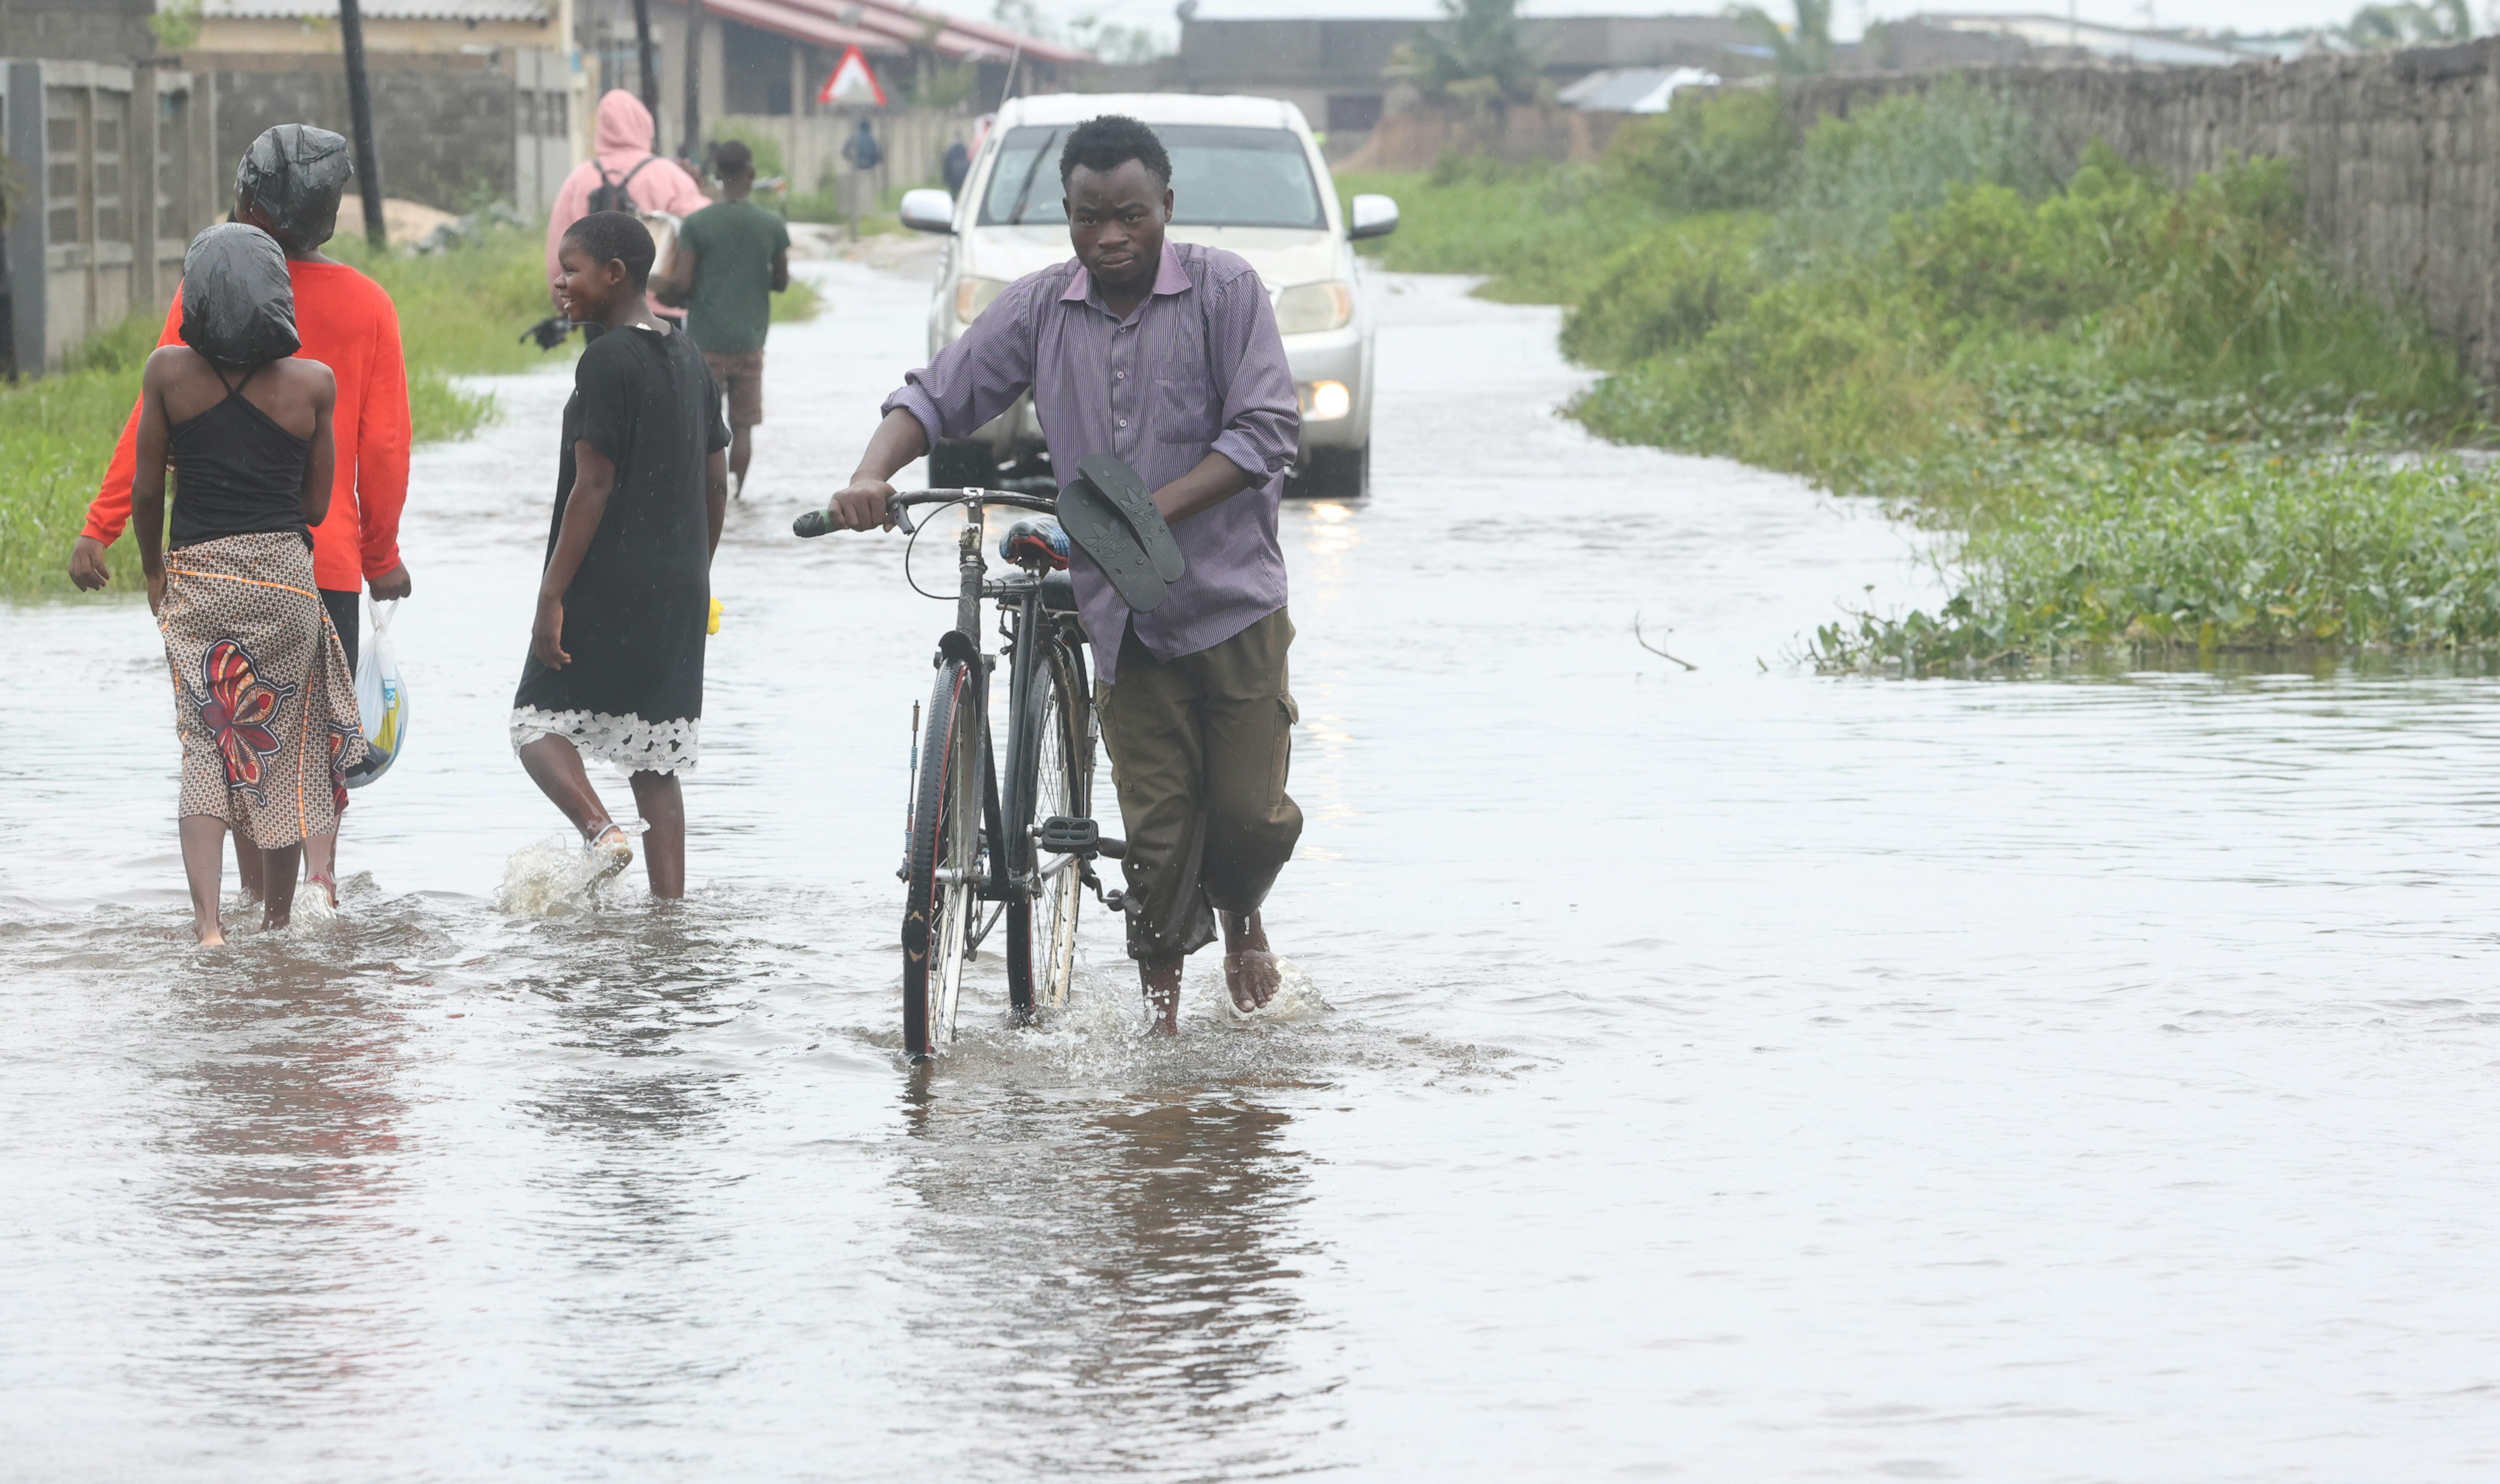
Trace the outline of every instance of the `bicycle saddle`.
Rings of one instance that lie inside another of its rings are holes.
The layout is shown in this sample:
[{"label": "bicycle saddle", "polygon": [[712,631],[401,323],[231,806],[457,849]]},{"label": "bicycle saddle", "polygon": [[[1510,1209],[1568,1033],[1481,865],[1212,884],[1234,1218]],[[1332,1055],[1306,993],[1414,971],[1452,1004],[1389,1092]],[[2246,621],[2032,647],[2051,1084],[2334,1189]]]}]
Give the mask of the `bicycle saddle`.
[{"label": "bicycle saddle", "polygon": [[1095,561],[1126,604],[1135,612],[1150,612],[1164,601],[1169,585],[1186,573],[1185,560],[1141,479],[1124,462],[1107,455],[1096,455],[1079,462],[1078,476],[1062,488],[1057,505],[1060,521],[1071,542]]},{"label": "bicycle saddle", "polygon": [[1035,571],[1066,568],[1069,558],[1069,544],[1066,533],[1057,523],[1042,519],[1027,518],[1016,521],[1002,539],[999,554],[1003,560]]}]

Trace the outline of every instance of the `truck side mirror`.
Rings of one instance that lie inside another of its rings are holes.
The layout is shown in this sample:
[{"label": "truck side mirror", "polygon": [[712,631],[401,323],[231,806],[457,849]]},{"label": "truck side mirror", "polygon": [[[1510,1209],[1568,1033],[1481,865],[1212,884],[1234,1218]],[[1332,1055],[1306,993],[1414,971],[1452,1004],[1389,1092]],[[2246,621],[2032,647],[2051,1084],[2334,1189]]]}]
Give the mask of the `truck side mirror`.
[{"label": "truck side mirror", "polygon": [[1350,225],[1347,234],[1350,240],[1383,237],[1395,232],[1399,222],[1399,210],[1394,199],[1386,195],[1365,194],[1352,197]]},{"label": "truck side mirror", "polygon": [[954,200],[948,191],[935,188],[918,188],[906,192],[900,203],[900,215],[903,225],[914,231],[944,235],[953,233]]}]

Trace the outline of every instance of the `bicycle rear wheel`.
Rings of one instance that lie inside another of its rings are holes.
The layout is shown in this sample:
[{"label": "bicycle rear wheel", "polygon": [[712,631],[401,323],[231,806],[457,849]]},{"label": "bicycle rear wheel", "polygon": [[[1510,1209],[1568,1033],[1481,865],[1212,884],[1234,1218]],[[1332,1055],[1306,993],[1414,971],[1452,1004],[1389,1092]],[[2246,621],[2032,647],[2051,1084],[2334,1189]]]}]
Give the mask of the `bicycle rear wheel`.
[{"label": "bicycle rear wheel", "polygon": [[[1030,882],[1035,871],[1050,864],[1035,845],[1035,826],[1051,816],[1091,817],[1092,751],[1090,713],[1080,661],[1067,646],[1053,643],[1031,694],[1032,716],[1013,768],[1008,828],[1015,874]],[[1077,861],[1064,859],[1029,892],[1017,891],[1008,902],[1006,954],[1011,1005],[1020,1013],[1065,1005],[1072,978],[1076,927],[1082,889]]]},{"label": "bicycle rear wheel", "polygon": [[903,995],[904,1039],[906,1052],[917,1061],[952,1040],[979,876],[979,812],[982,731],[971,675],[963,661],[951,661],[940,666],[929,708],[922,744],[919,785],[913,807],[903,940],[905,952]]}]

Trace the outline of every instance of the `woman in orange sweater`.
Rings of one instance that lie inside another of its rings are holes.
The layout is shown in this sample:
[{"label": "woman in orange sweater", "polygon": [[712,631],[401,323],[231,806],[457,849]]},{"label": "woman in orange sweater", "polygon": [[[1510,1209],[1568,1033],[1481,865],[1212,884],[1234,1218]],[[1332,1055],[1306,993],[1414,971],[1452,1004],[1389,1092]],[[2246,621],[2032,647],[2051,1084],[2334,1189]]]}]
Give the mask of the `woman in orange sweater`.
[{"label": "woman in orange sweater", "polygon": [[[358,647],[360,591],[369,585],[376,599],[405,597],[413,585],[397,548],[398,530],[407,488],[411,431],[404,359],[395,308],[386,293],[363,274],[316,250],[333,236],[341,196],[351,172],[345,138],[308,125],[290,124],[268,129],[252,145],[238,168],[235,219],[267,232],[285,253],[303,358],[326,364],[337,380],[332,431],[337,455],[328,516],[313,529],[313,577],[353,671]],[[70,560],[70,578],[81,590],[97,591],[109,581],[103,550],[120,536],[129,519],[141,407],[135,404]],[[305,871],[323,890],[299,905],[309,917],[336,907],[334,836],[307,842]],[[255,899],[266,893],[260,850],[238,833],[235,846],[244,887]],[[159,345],[179,344],[183,305],[178,290]]]}]

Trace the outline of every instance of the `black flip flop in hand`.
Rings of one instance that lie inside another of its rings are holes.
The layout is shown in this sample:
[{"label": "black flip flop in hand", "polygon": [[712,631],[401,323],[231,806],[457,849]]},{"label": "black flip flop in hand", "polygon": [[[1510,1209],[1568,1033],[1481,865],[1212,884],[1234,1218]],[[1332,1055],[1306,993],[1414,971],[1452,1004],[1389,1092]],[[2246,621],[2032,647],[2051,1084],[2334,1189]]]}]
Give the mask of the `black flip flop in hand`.
[{"label": "black flip flop in hand", "polygon": [[1150,612],[1164,601],[1169,586],[1186,573],[1185,560],[1142,480],[1122,461],[1107,455],[1096,455],[1079,462],[1078,477],[1062,488],[1057,503],[1059,519],[1070,541],[1096,563],[1123,600],[1134,612]]}]

